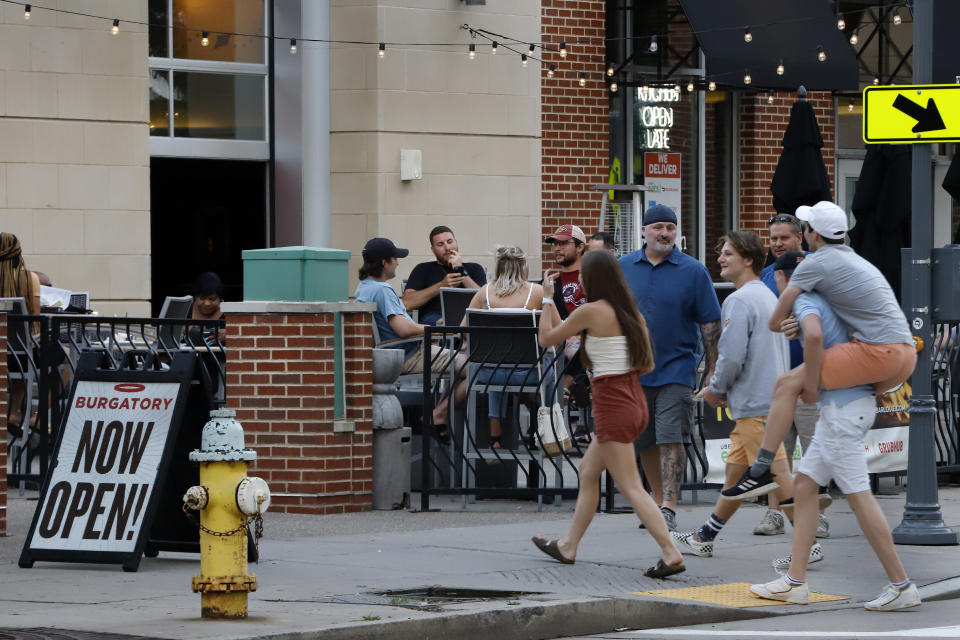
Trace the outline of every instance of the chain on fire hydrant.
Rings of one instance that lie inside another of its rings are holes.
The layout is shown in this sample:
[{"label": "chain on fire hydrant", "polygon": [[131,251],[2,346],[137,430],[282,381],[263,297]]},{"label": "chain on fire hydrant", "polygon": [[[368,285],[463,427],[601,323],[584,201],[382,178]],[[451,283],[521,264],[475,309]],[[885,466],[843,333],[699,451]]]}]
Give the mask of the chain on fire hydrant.
[{"label": "chain on fire hydrant", "polygon": [[245,449],[242,426],[234,418],[234,410],[221,409],[210,411],[211,420],[203,427],[200,449],[191,452],[188,459],[200,465],[200,485],[189,488],[183,498],[185,511],[200,510],[201,574],[193,576],[192,585],[193,592],[201,592],[202,618],[247,618],[248,593],[257,589],[256,575],[247,573],[248,517],[258,517],[269,508],[270,494],[266,482],[260,478],[246,476],[248,462],[256,460],[256,451]]}]

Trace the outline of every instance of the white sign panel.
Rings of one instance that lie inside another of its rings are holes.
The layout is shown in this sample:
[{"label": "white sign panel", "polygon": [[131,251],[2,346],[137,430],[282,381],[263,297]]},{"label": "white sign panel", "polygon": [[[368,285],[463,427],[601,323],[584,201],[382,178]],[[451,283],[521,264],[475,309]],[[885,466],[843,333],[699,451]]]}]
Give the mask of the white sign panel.
[{"label": "white sign panel", "polygon": [[156,481],[181,384],[177,382],[123,383],[81,380],[77,384],[73,403],[69,410],[57,457],[30,544],[33,549],[110,552],[133,552]]},{"label": "white sign panel", "polygon": [[681,243],[682,232],[681,197],[681,170],[682,154],[678,153],[644,152],[644,184],[647,188],[646,202],[645,206],[649,208],[657,204],[668,206],[677,215],[678,225],[677,244]]},{"label": "white sign panel", "polygon": [[874,428],[868,431],[864,439],[864,444],[867,456],[867,465],[869,473],[877,473],[906,470],[908,453],[909,437],[909,425],[884,428]]}]

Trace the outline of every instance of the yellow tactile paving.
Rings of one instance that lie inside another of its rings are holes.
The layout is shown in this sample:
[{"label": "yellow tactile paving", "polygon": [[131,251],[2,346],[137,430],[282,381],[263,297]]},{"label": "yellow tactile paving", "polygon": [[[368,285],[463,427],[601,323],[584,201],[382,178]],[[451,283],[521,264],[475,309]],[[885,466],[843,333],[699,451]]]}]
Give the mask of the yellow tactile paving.
[{"label": "yellow tactile paving", "polygon": [[[751,583],[743,582],[693,587],[632,592],[636,595],[644,595],[696,601],[706,603],[716,604],[738,608],[792,604],[788,603],[760,598],[754,595],[749,588]],[[810,603],[829,602],[849,599],[849,597],[810,592]]]}]

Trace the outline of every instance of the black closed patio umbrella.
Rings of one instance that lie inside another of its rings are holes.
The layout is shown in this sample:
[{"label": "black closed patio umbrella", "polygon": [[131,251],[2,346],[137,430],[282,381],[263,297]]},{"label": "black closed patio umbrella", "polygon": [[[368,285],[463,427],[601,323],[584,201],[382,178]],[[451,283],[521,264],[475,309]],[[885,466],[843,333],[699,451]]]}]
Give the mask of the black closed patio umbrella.
[{"label": "black closed patio umbrella", "polygon": [[911,154],[910,145],[873,144],[868,147],[857,183],[851,210],[856,219],[856,225],[850,232],[851,247],[860,255],[876,266],[884,275],[899,299],[901,295],[901,248],[911,246]]},{"label": "black closed patio umbrella", "polygon": [[[960,153],[956,153],[953,158],[943,181],[942,186],[952,197],[956,201],[960,202]],[[960,244],[960,226],[955,232],[952,240],[953,244]]]},{"label": "black closed patio umbrella", "polygon": [[793,104],[789,121],[782,142],[783,150],[779,159],[770,188],[773,195],[774,209],[780,213],[794,214],[797,208],[802,205],[812,205],[819,201],[832,199],[832,191],[827,169],[822,156],[823,141],[813,108],[806,99],[806,90],[802,85],[798,90],[798,100]]}]

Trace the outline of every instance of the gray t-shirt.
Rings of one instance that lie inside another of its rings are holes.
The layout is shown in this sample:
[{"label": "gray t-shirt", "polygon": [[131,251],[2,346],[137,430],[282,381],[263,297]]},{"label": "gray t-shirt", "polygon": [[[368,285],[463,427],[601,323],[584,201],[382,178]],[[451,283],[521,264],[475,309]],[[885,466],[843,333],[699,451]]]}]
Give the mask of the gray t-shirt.
[{"label": "gray t-shirt", "polygon": [[825,245],[801,261],[790,279],[790,284],[808,292],[814,291],[822,295],[836,314],[849,326],[851,338],[870,344],[913,344],[912,336],[905,317],[888,282],[877,268],[855,253],[850,247],[842,245]]}]

